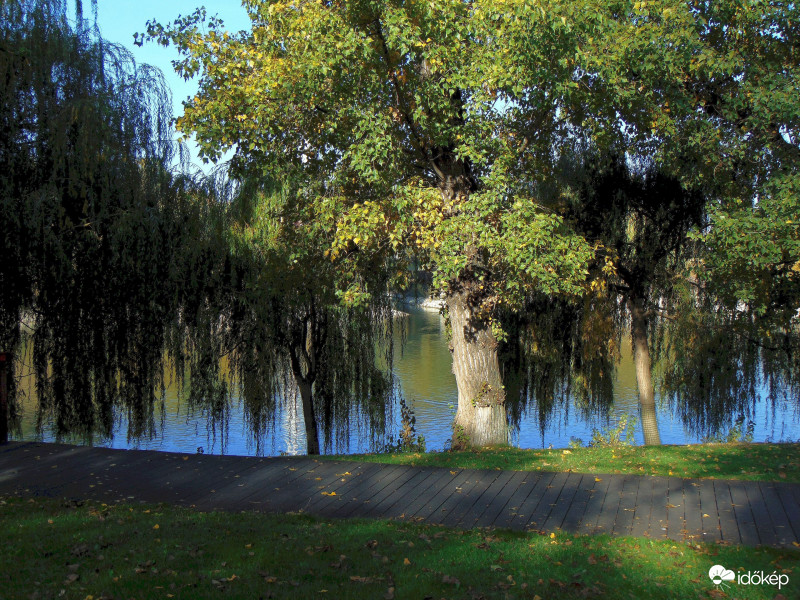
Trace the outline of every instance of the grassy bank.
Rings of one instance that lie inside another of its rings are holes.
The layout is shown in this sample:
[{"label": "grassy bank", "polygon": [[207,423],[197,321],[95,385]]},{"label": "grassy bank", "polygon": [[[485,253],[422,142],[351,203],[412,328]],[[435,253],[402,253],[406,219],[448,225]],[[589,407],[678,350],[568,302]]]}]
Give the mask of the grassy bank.
[{"label": "grassy bank", "polygon": [[728,584],[723,596],[707,576],[710,566],[720,564],[733,570],[777,572],[790,580],[779,592],[787,599],[800,596],[800,552],[659,542],[642,539],[560,535],[548,536],[508,532],[464,531],[386,521],[323,521],[300,515],[204,514],[177,508],[93,504],[66,505],[62,502],[5,498],[0,505],[0,526],[4,549],[0,569],[0,595],[4,598],[130,599],[173,598],[400,598],[592,598],[627,599],[647,596],[652,599],[775,598],[777,586]]},{"label": "grassy bank", "polygon": [[335,458],[385,463],[455,468],[560,471],[572,471],[584,473],[623,473],[702,478],[800,482],[800,444],[709,444],[678,446],[628,446],[541,450],[512,448],[451,452],[350,455],[342,455]]}]

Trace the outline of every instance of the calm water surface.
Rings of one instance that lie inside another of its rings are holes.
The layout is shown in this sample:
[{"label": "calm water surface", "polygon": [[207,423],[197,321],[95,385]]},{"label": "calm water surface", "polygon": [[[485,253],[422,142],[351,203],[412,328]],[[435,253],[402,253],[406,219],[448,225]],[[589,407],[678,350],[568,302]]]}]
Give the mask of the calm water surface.
[{"label": "calm water surface", "polygon": [[[401,353],[399,345],[395,355],[395,372],[403,397],[416,414],[416,431],[425,437],[428,450],[441,450],[446,447],[451,434],[451,424],[457,401],[457,391],[442,319],[437,312],[413,307],[408,309],[406,343]],[[112,439],[97,441],[96,445],[118,448],[132,448],[193,453],[198,451],[239,455],[292,453],[305,453],[305,444],[301,408],[292,406],[276,417],[275,430],[258,448],[248,431],[242,412],[234,403],[224,442],[218,432],[211,432],[203,416],[189,413],[185,404],[179,400],[177,385],[168,387],[164,414],[160,415],[163,426],[152,439],[128,441],[123,422]],[[531,408],[523,415],[519,429],[512,434],[512,444],[525,448],[567,447],[572,437],[589,442],[593,430],[613,426],[622,415],[638,416],[635,374],[629,348],[623,348],[623,358],[616,373],[614,402],[607,415],[587,415],[570,403],[556,407],[542,430],[536,408]],[[774,405],[766,400],[766,393],[762,390],[746,418],[755,422],[754,441],[792,441],[800,439],[800,416],[796,399],[783,398]],[[662,444],[696,443],[703,440],[687,430],[680,419],[663,403],[659,403],[658,421]],[[367,431],[359,427],[354,421],[349,438],[349,453],[372,452],[376,448]],[[23,406],[23,439],[54,440],[50,434],[37,438],[35,431],[34,405]],[[386,431],[395,435],[399,428],[399,410],[394,410],[395,422]],[[638,445],[644,441],[638,425],[634,436]]]}]

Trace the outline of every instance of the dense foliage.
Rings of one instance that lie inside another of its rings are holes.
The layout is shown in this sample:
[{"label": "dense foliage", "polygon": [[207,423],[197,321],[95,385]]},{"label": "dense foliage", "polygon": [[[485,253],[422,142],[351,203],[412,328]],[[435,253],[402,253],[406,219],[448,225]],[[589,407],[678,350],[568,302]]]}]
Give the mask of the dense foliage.
[{"label": "dense foliage", "polygon": [[[337,220],[338,229],[328,256],[412,252],[420,257],[447,301],[460,402],[456,422],[472,443],[503,443],[505,419],[497,410],[506,404],[495,351],[510,332],[501,317],[545,298],[562,302],[586,294],[599,296],[605,279],[628,291],[625,302],[640,357],[642,395],[652,405],[648,328],[656,302],[665,294],[663,260],[676,265],[690,232],[708,249],[693,265],[695,281],[702,281],[711,303],[733,312],[744,300],[751,318],[762,317],[778,304],[776,326],[787,332],[797,304],[797,226],[795,222],[798,143],[796,5],[770,2],[592,2],[414,2],[372,1],[291,3],[251,0],[244,3],[252,19],[252,30],[230,35],[213,18],[203,32],[203,10],[166,26],[150,22],[148,35],[164,44],[174,43],[184,56],[175,66],[183,76],[201,75],[200,92],[187,103],[179,127],[196,134],[208,158],[234,148],[236,168],[272,170],[304,185],[323,180],[323,188],[307,199],[317,213]],[[648,161],[657,177],[597,184],[595,213],[619,194],[640,198],[627,209],[610,211],[609,221],[571,230],[563,219],[563,201],[548,205],[543,189],[552,183],[558,164],[586,139],[593,152]],[[357,303],[369,294],[353,279],[344,300]],[[590,282],[587,276],[598,261],[600,281]],[[740,244],[743,231],[760,233]],[[614,248],[628,235],[627,251]]]},{"label": "dense foliage", "polygon": [[22,354],[21,333],[31,331],[32,357],[42,414],[53,415],[57,430],[89,434],[93,431],[110,432],[114,405],[127,409],[132,433],[140,433],[150,419],[161,379],[165,310],[174,303],[162,281],[170,279],[175,245],[182,238],[177,216],[181,194],[165,168],[172,160],[169,126],[168,92],[160,72],[135,64],[127,50],[105,43],[82,17],[80,3],[73,25],[62,2],[5,1],[0,7],[0,128],[0,219],[3,223],[0,268],[0,346]]}]

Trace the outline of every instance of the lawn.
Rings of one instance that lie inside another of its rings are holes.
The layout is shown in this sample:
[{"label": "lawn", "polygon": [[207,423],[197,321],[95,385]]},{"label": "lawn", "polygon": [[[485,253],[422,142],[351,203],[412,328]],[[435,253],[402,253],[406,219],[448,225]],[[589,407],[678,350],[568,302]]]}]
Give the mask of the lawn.
[{"label": "lawn", "polygon": [[718,444],[646,446],[626,446],[539,450],[510,448],[449,452],[343,455],[328,458],[396,464],[455,468],[523,470],[528,471],[572,471],[582,473],[620,473],[702,478],[800,482],[800,444],[728,443]]},{"label": "lawn", "polygon": [[[545,535],[505,531],[465,531],[398,522],[357,520],[327,521],[300,515],[205,513],[165,506],[78,504],[55,500],[0,498],[0,526],[3,554],[0,564],[0,596],[5,599],[58,598],[85,600],[175,598],[308,598],[411,599],[548,598],[669,599],[745,598],[760,599],[800,597],[800,551],[703,545],[602,536]],[[776,573],[788,580],[779,591],[777,585],[744,585],[732,581],[724,588],[713,585],[707,571],[718,564],[738,572]]]}]

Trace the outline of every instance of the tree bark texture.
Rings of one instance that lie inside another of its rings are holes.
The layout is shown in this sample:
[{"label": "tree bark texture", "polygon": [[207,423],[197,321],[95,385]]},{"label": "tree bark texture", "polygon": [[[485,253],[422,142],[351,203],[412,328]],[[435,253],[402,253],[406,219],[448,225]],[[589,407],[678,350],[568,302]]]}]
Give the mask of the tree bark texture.
[{"label": "tree bark texture", "polygon": [[660,445],[661,443],[656,414],[651,360],[648,339],[648,323],[642,300],[638,298],[633,298],[628,301],[631,315],[631,333],[634,363],[636,372],[640,413],[645,445]]},{"label": "tree bark texture", "polygon": [[458,409],[455,417],[453,447],[467,445],[476,447],[508,445],[508,425],[505,404],[505,393],[498,361],[497,342],[488,323],[474,318],[468,302],[467,292],[463,291],[450,292],[446,299],[452,332],[451,342],[453,361],[453,369],[458,389]]},{"label": "tree bark texture", "polygon": [[314,328],[315,313],[313,305],[309,315],[294,328],[294,338],[288,347],[292,371],[299,390],[302,404],[308,455],[320,455],[319,435],[313,399],[313,388],[317,373],[318,353],[324,342],[324,336],[320,333],[325,327]]},{"label": "tree bark texture", "polygon": [[298,383],[302,404],[305,429],[307,444],[307,455],[320,455],[320,450],[319,437],[313,402],[313,384],[300,380]]}]

